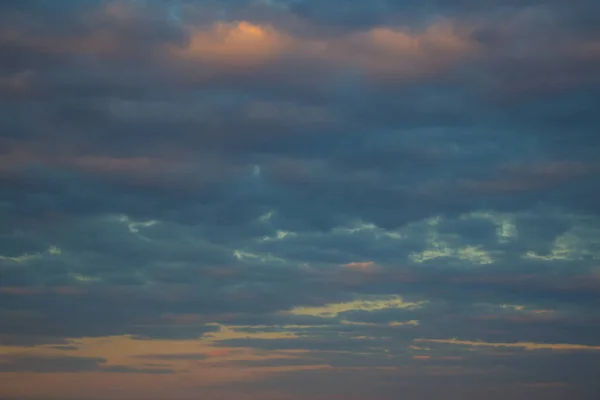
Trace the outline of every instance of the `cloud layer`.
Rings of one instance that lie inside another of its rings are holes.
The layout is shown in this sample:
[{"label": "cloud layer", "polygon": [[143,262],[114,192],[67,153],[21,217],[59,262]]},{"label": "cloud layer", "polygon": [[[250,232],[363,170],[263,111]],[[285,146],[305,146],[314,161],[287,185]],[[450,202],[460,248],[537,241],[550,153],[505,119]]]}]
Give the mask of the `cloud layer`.
[{"label": "cloud layer", "polygon": [[471,2],[368,1],[350,5],[340,1],[199,1],[24,1],[0,4],[0,148],[0,398],[146,398],[353,399],[432,398],[595,398],[600,350],[600,171],[597,103],[600,98],[600,9],[594,1],[576,0],[576,7],[552,0]]}]

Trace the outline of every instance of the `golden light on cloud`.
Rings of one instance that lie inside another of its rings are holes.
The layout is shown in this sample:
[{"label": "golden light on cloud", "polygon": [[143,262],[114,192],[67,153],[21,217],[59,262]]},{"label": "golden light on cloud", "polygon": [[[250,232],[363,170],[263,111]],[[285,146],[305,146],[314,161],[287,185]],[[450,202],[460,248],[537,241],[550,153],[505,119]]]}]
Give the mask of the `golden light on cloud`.
[{"label": "golden light on cloud", "polygon": [[477,49],[474,43],[450,22],[435,22],[423,32],[411,32],[402,28],[377,28],[343,36],[316,38],[297,37],[268,25],[261,25],[246,21],[218,22],[207,28],[192,26],[188,27],[191,37],[186,47],[172,47],[171,54],[177,58],[209,65],[233,68],[251,68],[263,66],[275,60],[287,57],[299,58],[322,63],[326,65],[345,67],[351,66],[359,68],[371,76],[382,78],[412,77],[439,71],[449,66],[461,56]]},{"label": "golden light on cloud", "polygon": [[409,257],[413,262],[422,263],[434,259],[444,257],[448,257],[457,259],[467,261],[473,264],[485,265],[486,264],[492,264],[494,261],[490,253],[484,250],[482,246],[468,246],[453,248],[445,241],[439,239],[435,233],[429,241],[429,248],[421,252],[412,252]]},{"label": "golden light on cloud", "polygon": [[259,66],[279,55],[290,46],[290,39],[270,27],[258,25],[243,21],[229,23],[221,22],[214,23],[209,29],[190,27],[191,36],[188,44],[185,48],[173,47],[173,54],[186,59],[196,60],[210,64],[232,67],[254,67]]},{"label": "golden light on cloud", "polygon": [[386,299],[368,300],[355,300],[350,302],[332,303],[316,307],[297,307],[287,312],[293,315],[307,315],[328,318],[334,318],[342,313],[352,311],[374,311],[386,309],[415,309],[421,307],[428,302],[409,302],[405,301],[400,297],[391,297]]},{"label": "golden light on cloud", "polygon": [[[207,27],[194,24],[184,26],[190,37],[185,45],[162,42],[154,43],[149,52],[165,60],[167,65],[174,61],[182,61],[212,69],[211,73],[219,73],[220,69],[241,70],[266,67],[273,62],[287,58],[306,61],[335,68],[358,68],[368,76],[377,79],[413,78],[440,72],[450,67],[461,58],[477,50],[477,43],[470,38],[467,30],[455,21],[435,21],[423,31],[412,31],[403,26],[374,28],[340,36],[308,37],[299,36],[267,24],[260,24],[245,20],[232,21],[217,21]],[[106,29],[98,21],[111,21],[117,26],[127,26],[136,21],[141,9],[119,5],[104,8],[99,12],[91,14],[86,20],[90,25],[90,29],[82,35],[64,35],[60,37],[30,35],[17,29],[5,30],[1,34],[12,42],[45,52],[68,54],[92,54],[96,56],[109,58],[119,55],[128,55],[136,45],[130,38],[121,37],[122,33],[117,29]],[[196,73],[203,68],[195,68]]]}]

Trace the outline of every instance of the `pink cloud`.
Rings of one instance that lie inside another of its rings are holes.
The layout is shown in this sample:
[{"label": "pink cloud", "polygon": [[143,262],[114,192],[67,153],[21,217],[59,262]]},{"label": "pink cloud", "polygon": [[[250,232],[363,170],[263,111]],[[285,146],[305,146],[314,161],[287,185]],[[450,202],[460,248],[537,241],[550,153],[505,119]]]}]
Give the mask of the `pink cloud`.
[{"label": "pink cloud", "polygon": [[354,262],[348,263],[343,265],[343,267],[348,269],[350,270],[366,272],[378,271],[381,269],[378,265],[371,261],[368,261],[364,262]]},{"label": "pink cloud", "polygon": [[420,360],[427,361],[431,359],[431,356],[423,355],[416,355],[412,357],[412,358],[416,360]]}]

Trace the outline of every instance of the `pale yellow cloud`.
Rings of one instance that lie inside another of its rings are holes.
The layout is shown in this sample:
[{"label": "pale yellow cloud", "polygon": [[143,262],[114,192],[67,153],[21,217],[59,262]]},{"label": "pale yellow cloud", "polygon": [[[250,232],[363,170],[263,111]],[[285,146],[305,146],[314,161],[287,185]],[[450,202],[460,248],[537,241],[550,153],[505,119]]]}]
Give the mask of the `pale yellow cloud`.
[{"label": "pale yellow cloud", "polygon": [[[420,252],[414,252],[410,253],[409,257],[413,262],[422,263],[437,258],[446,257],[469,262],[469,263],[481,265],[492,264],[494,260],[491,253],[484,249],[483,245],[477,245],[459,246],[453,247],[447,239],[457,239],[458,235],[443,235],[438,232],[438,224],[442,221],[442,217],[437,216],[424,221],[428,229],[427,248]],[[471,217],[464,216],[466,219]]]},{"label": "pale yellow cloud", "polygon": [[173,54],[183,58],[200,61],[215,65],[239,67],[247,68],[261,65],[293,47],[294,39],[270,27],[257,25],[244,21],[230,23],[218,22],[207,28],[189,27],[191,35],[188,45],[182,48],[174,47]]},{"label": "pale yellow cloud", "polygon": [[237,249],[232,252],[235,258],[241,261],[250,261],[252,260],[264,262],[271,262],[286,263],[286,260],[282,258],[274,256],[269,252],[267,253],[256,253],[239,249]]},{"label": "pale yellow cloud", "polygon": [[300,125],[313,124],[333,124],[339,122],[337,116],[329,109],[325,107],[304,105],[281,102],[265,101],[253,101],[248,103],[244,110],[244,115],[249,121],[266,122],[287,122]]},{"label": "pale yellow cloud", "polygon": [[513,214],[507,213],[502,213],[490,211],[479,211],[476,212],[465,214],[460,217],[461,220],[466,220],[479,219],[488,220],[496,225],[496,232],[498,240],[501,243],[516,239],[518,235],[518,231],[516,225]]},{"label": "pale yellow cloud", "polygon": [[26,93],[30,88],[31,81],[34,75],[34,73],[30,70],[27,70],[7,75],[0,75],[0,93]]},{"label": "pale yellow cloud", "polygon": [[121,48],[121,43],[115,33],[108,30],[97,30],[81,36],[54,36],[32,35],[21,30],[12,28],[0,30],[0,33],[6,42],[10,43],[36,51],[59,54],[62,53],[66,54],[70,53],[93,54],[101,56],[108,56],[116,54]]},{"label": "pale yellow cloud", "polygon": [[327,318],[332,318],[336,317],[341,313],[352,311],[373,311],[387,309],[415,309],[423,306],[426,302],[409,302],[404,300],[400,297],[391,297],[369,300],[356,300],[348,302],[332,303],[321,306],[313,307],[296,307],[288,312],[293,315],[308,315]]},{"label": "pale yellow cloud", "polygon": [[45,252],[29,253],[25,253],[18,256],[10,256],[0,255],[0,261],[4,261],[13,263],[22,264],[35,260],[43,258],[46,255],[57,256],[61,256],[62,250],[55,246],[50,246]]},{"label": "pale yellow cloud", "polygon": [[[247,367],[237,364],[238,361],[262,361],[301,358],[305,351],[257,351],[248,347],[227,348],[214,345],[220,340],[249,337],[267,339],[290,337],[294,335],[284,333],[266,332],[249,333],[237,332],[231,327],[220,325],[220,331],[197,340],[137,340],[129,335],[92,338],[81,338],[69,340],[73,348],[59,349],[51,345],[41,345],[29,347],[11,346],[0,346],[0,354],[20,356],[49,357],[65,356],[99,358],[107,360],[102,367],[119,366],[147,369],[172,369],[176,374],[114,373],[104,372],[76,373],[46,373],[42,374],[14,373],[10,374],[13,379],[0,388],[0,397],[5,396],[9,393],[21,393],[35,396],[39,393],[35,389],[29,390],[23,384],[27,378],[32,382],[47,383],[46,379],[59,378],[45,388],[50,393],[74,393],[78,391],[78,386],[73,386],[71,392],[69,382],[79,382],[80,377],[90,381],[88,388],[97,388],[102,392],[101,388],[115,385],[121,389],[141,393],[147,388],[165,389],[170,387],[180,389],[206,387],[214,385],[256,379],[268,374],[290,371],[322,369],[324,365],[297,365],[278,367]],[[2,377],[9,374],[0,374],[0,383]],[[195,354],[199,357],[187,357]]]},{"label": "pale yellow cloud", "polygon": [[555,239],[551,250],[549,254],[539,254],[534,251],[527,251],[522,258],[529,259],[551,261],[571,261],[588,259],[592,259],[596,260],[600,259],[600,253],[597,249],[600,244],[600,230],[595,225],[598,219],[584,219],[570,216],[573,226],[569,230]]}]

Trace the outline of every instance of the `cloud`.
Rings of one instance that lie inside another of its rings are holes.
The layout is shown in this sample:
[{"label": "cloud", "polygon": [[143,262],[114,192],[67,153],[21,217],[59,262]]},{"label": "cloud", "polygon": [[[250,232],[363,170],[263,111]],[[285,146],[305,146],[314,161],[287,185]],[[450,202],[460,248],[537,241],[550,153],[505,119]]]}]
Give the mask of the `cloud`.
[{"label": "cloud", "polygon": [[400,29],[387,28],[375,28],[366,32],[354,33],[346,36],[321,39],[311,39],[293,36],[268,25],[264,26],[245,21],[229,23],[217,23],[208,30],[192,29],[190,43],[182,50],[176,49],[174,54],[185,59],[196,61],[202,65],[234,69],[255,68],[267,65],[283,59],[300,57],[335,66],[356,67],[376,77],[417,77],[423,74],[431,73],[446,66],[462,55],[474,50],[474,45],[449,23],[442,22],[433,24],[421,33],[406,32]]},{"label": "cloud", "polygon": [[337,1],[64,1],[58,2],[25,1],[0,3],[0,95],[0,311],[1,397],[118,397],[113,388],[127,398],[249,397],[282,399],[366,397],[386,400],[401,391],[408,398],[481,398],[592,397],[600,327],[597,315],[600,280],[598,127],[598,4],[585,0],[572,4],[554,0],[506,1],[374,1],[351,5]]},{"label": "cloud", "polygon": [[99,358],[92,358],[72,357],[66,356],[62,357],[16,356],[3,356],[2,365],[3,363],[3,372],[12,371],[19,371],[48,372],[79,372],[100,369],[99,364],[106,361]]},{"label": "cloud", "polygon": [[153,374],[172,373],[173,371],[166,369],[140,369],[117,365],[104,365],[107,359],[86,357],[66,356],[52,356],[20,355],[2,355],[0,358],[0,368],[2,372],[30,372],[43,373],[72,372],[82,373],[92,371],[99,371],[115,373],[148,373]]},{"label": "cloud", "polygon": [[295,308],[289,311],[292,315],[312,315],[322,317],[335,317],[342,313],[355,310],[362,310],[369,311],[393,308],[403,308],[407,309],[416,308],[422,305],[424,303],[414,302],[406,302],[402,299],[397,297],[395,298],[376,300],[357,300],[345,303],[329,304],[319,307],[303,307]]},{"label": "cloud", "polygon": [[600,350],[600,346],[591,346],[572,344],[564,343],[566,344],[526,343],[491,343],[483,342],[463,341],[455,339],[446,340],[440,339],[415,339],[416,342],[444,343],[451,344],[473,346],[506,347],[516,347],[528,350],[536,350],[545,349],[562,351],[561,350],[567,351],[572,350],[584,350],[595,351]]},{"label": "cloud", "polygon": [[141,358],[155,360],[169,361],[170,360],[204,360],[208,355],[200,353],[195,354],[190,353],[186,354],[150,354],[137,357]]}]

